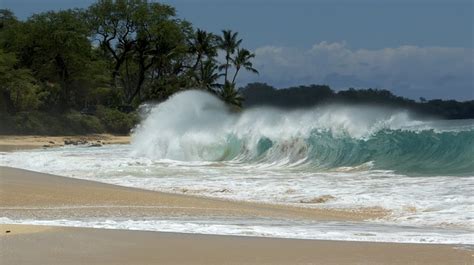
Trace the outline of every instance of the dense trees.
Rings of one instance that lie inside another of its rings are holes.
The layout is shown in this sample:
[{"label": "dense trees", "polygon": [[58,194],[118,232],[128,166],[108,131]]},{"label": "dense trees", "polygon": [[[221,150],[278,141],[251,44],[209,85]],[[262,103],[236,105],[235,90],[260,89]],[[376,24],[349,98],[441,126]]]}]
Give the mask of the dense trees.
[{"label": "dense trees", "polygon": [[[176,17],[175,9],[168,5],[142,0],[99,0],[86,9],[76,9],[36,14],[23,21],[17,20],[13,13],[8,10],[0,10],[0,54],[3,109],[12,112],[26,110],[61,111],[99,105],[115,108],[126,105],[134,107],[147,100],[163,100],[173,93],[182,89],[195,88],[207,89],[233,104],[240,105],[241,99],[235,87],[236,78],[241,68],[256,72],[251,63],[252,53],[240,47],[242,40],[237,38],[238,34],[229,30],[223,30],[222,37],[198,28],[194,29],[190,23]],[[225,62],[219,62],[218,56],[220,49],[225,55]],[[228,81],[232,69],[234,71],[232,81]],[[224,89],[226,80],[230,84]]]},{"label": "dense trees", "polygon": [[[238,38],[238,33],[228,30],[222,31],[222,36],[199,29],[194,29],[190,23],[177,17],[174,8],[168,5],[142,0],[99,0],[88,8],[46,12],[34,15],[23,21],[18,20],[10,10],[0,10],[0,115],[15,115],[20,112],[42,111],[53,115],[81,110],[93,115],[98,106],[129,112],[146,100],[161,101],[180,90],[194,88],[209,90],[230,104],[241,106],[242,98],[235,87],[237,74],[243,69],[257,73],[250,62],[254,55],[248,50],[241,48],[242,40]],[[225,54],[223,61],[219,60],[219,54]]]},{"label": "dense trees", "polygon": [[20,69],[14,68],[18,61],[16,57],[13,53],[6,53],[0,49],[0,90],[2,94],[0,97],[0,104],[2,107],[2,111],[8,111],[14,113],[24,110],[28,110],[28,108],[35,108],[39,105],[39,100],[37,95],[38,87],[29,69],[24,68]]},{"label": "dense trees", "polygon": [[[190,22],[177,17],[175,9],[171,6],[145,0],[99,0],[88,8],[46,12],[33,15],[24,21],[18,20],[10,10],[0,9],[0,133],[79,133],[104,131],[126,133],[137,120],[132,111],[145,101],[163,101],[177,91],[194,88],[210,91],[237,108],[241,107],[245,96],[245,107],[261,103],[286,107],[299,107],[336,99],[354,103],[363,102],[396,103],[405,106],[413,106],[414,102],[392,95],[389,91],[373,90],[352,90],[336,93],[326,86],[314,86],[275,91],[272,87],[261,84],[252,84],[240,91],[236,87],[239,74],[243,71],[259,74],[251,62],[255,55],[244,47],[238,33],[227,29],[217,34],[201,29],[195,29]],[[455,101],[424,101],[425,111],[446,113],[445,117],[473,117],[472,102],[461,105]],[[40,128],[43,124],[55,124],[48,127]]]},{"label": "dense trees", "polygon": [[387,107],[409,109],[414,113],[447,119],[474,119],[474,101],[470,101],[460,102],[452,100],[432,100],[420,99],[420,103],[410,99],[394,95],[390,91],[381,89],[351,89],[335,92],[327,85],[316,85],[292,87],[283,89],[277,89],[264,83],[251,83],[240,90],[242,96],[245,97],[244,107],[269,106],[289,109],[311,107],[318,105],[331,103],[356,105],[363,104],[377,105]]}]

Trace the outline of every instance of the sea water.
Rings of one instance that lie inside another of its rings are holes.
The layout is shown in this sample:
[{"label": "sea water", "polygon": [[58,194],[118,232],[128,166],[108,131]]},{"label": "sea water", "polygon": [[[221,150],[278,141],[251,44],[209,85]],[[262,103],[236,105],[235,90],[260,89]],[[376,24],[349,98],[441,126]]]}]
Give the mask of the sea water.
[{"label": "sea water", "polygon": [[239,200],[291,205],[297,207],[358,209],[368,207],[378,207],[390,211],[389,217],[361,222],[323,222],[292,220],[214,218],[209,220],[192,217],[133,220],[113,219],[35,220],[18,220],[0,219],[4,223],[27,223],[182,232],[342,240],[474,244],[474,161],[474,120],[449,121],[415,117],[406,111],[370,106],[352,106],[332,105],[292,111],[267,108],[256,108],[239,112],[232,111],[212,95],[199,91],[187,91],[176,95],[163,103],[143,108],[143,122],[134,130],[131,145],[109,145],[101,147],[72,146],[5,153],[1,153],[0,165],[16,167],[71,177],[145,189]]}]

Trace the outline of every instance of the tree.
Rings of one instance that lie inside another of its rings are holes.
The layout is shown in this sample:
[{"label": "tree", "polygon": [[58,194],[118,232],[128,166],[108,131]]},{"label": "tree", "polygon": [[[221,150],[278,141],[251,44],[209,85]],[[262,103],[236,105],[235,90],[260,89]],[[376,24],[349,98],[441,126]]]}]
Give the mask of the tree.
[{"label": "tree", "polygon": [[10,10],[6,9],[0,9],[0,30],[1,30],[10,26],[17,23],[18,22],[17,19],[14,14]]},{"label": "tree", "polygon": [[88,24],[92,31],[96,41],[99,41],[100,45],[113,61],[112,82],[112,86],[116,87],[117,81],[116,79],[119,74],[119,71],[126,58],[131,51],[135,43],[134,34],[136,34],[136,25],[132,19],[137,16],[136,11],[141,9],[140,7],[147,3],[143,1],[114,0],[99,0],[98,2],[90,6],[87,12]]},{"label": "tree", "polygon": [[200,29],[198,29],[193,36],[190,42],[190,53],[196,55],[196,60],[192,68],[194,72],[202,62],[204,60],[214,58],[217,54],[217,47],[216,43],[218,38],[213,34]]},{"label": "tree", "polygon": [[21,69],[15,68],[18,62],[17,59],[13,53],[6,53],[0,48],[0,99],[4,102],[5,110],[14,113],[20,111],[36,109],[40,102],[38,94],[38,87],[34,78],[28,69],[20,68]]},{"label": "tree", "polygon": [[235,85],[235,81],[237,76],[239,72],[242,67],[246,70],[256,74],[258,74],[258,72],[253,66],[251,59],[255,57],[255,55],[249,51],[245,49],[238,49],[237,52],[236,56],[233,58],[231,58],[231,61],[236,69],[231,83]]},{"label": "tree", "polygon": [[220,97],[227,103],[240,109],[242,107],[242,103],[244,98],[242,96],[235,88],[235,84],[226,81],[220,93]]},{"label": "tree", "polygon": [[175,10],[170,6],[157,3],[150,3],[145,0],[100,0],[88,9],[88,20],[95,38],[99,43],[104,52],[111,60],[113,69],[111,78],[113,87],[117,89],[119,81],[123,90],[125,104],[131,104],[141,93],[146,80],[155,81],[169,71],[178,72],[182,71],[182,55],[186,54],[187,50],[186,38],[190,28],[190,23],[175,18]]},{"label": "tree", "polygon": [[[136,63],[138,67],[134,76],[136,76],[134,89],[127,99],[129,105],[141,91],[148,78],[149,84],[168,75],[178,75],[184,71],[183,63],[187,54],[188,47],[186,41],[186,33],[189,29],[189,23],[172,19],[166,19],[161,21],[148,22],[140,28],[137,37],[137,44],[135,47],[131,63]],[[151,16],[158,16],[152,12]]]},{"label": "tree", "polygon": [[11,51],[11,47],[15,40],[19,37],[19,33],[17,30],[20,23],[15,16],[10,10],[6,9],[0,9],[0,46],[6,51]]},{"label": "tree", "polygon": [[33,72],[36,79],[45,85],[41,86],[49,95],[49,103],[62,109],[80,105],[83,99],[77,98],[79,90],[86,89],[83,84],[91,78],[87,73],[90,66],[91,58],[91,44],[88,38],[89,32],[82,18],[82,12],[79,10],[66,10],[57,12],[48,12],[34,15],[15,29],[18,33],[12,47],[18,54],[19,64],[23,67],[29,68]]},{"label": "tree", "polygon": [[231,56],[240,45],[242,41],[242,39],[238,39],[238,34],[237,32],[233,32],[230,30],[222,30],[222,35],[219,40],[219,47],[224,50],[225,54],[225,60],[226,60],[225,64],[221,65],[220,70],[224,69],[224,75],[225,79],[224,83],[228,81],[228,68],[230,67],[231,57]]},{"label": "tree", "polygon": [[204,62],[204,63],[200,64],[200,66],[199,71],[195,74],[196,76],[197,84],[200,88],[204,88],[211,92],[215,94],[219,91],[217,90],[223,86],[217,82],[223,75],[224,74],[218,72],[218,66],[213,59],[209,59]]}]

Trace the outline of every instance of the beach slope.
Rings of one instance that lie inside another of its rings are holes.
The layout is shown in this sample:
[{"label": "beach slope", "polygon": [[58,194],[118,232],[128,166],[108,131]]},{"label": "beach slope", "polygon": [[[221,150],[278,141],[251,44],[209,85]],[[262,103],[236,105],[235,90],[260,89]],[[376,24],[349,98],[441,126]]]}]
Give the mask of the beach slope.
[{"label": "beach slope", "polygon": [[[473,252],[453,245],[405,244],[306,240],[225,236],[100,229],[2,224],[0,228],[0,264],[136,264],[473,264]],[[299,208],[284,206],[220,200],[142,190],[56,176],[0,166],[0,216],[15,219],[68,219],[98,217],[119,217],[134,218],[176,216],[221,216],[245,218],[251,217],[298,218],[321,220],[359,220],[384,215],[383,211],[360,210],[334,211]]]}]

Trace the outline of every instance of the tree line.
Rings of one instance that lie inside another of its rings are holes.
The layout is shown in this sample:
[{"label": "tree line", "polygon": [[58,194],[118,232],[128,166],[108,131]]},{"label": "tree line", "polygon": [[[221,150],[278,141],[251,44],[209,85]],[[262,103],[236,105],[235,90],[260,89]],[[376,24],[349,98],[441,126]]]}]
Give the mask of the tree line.
[{"label": "tree line", "polygon": [[447,118],[474,118],[474,103],[436,100],[417,102],[396,96],[385,90],[349,90],[336,92],[325,86],[305,86],[279,90],[265,84],[253,83],[242,89],[236,89],[237,78],[243,70],[258,74],[252,63],[254,54],[242,46],[243,42],[238,33],[227,29],[217,34],[193,27],[191,23],[178,17],[174,8],[168,5],[144,0],[99,0],[87,8],[45,12],[33,15],[21,21],[9,10],[0,8],[0,134],[75,134],[108,132],[127,134],[139,120],[134,110],[145,101],[163,101],[176,92],[193,88],[207,90],[236,108],[269,105],[281,107],[305,107],[325,102],[376,103],[405,107]]},{"label": "tree line", "polygon": [[335,91],[326,85],[317,85],[299,86],[281,89],[277,89],[265,83],[252,83],[240,89],[240,92],[245,99],[243,106],[245,108],[264,106],[292,109],[313,107],[318,105],[329,104],[345,104],[356,105],[360,104],[369,105],[377,105],[386,107],[406,109],[410,110],[415,114],[446,119],[474,119],[474,100],[461,102],[453,100],[442,100],[438,99],[428,100],[421,98],[417,101],[403,97],[395,95],[390,91],[382,89],[358,89],[350,88],[346,90]]},{"label": "tree line", "polygon": [[51,11],[33,15],[24,21],[18,20],[11,11],[4,9],[0,11],[0,111],[14,114],[19,112],[37,110],[51,112],[61,112],[69,110],[79,110],[92,106],[103,106],[114,109],[131,110],[147,100],[161,101],[178,91],[190,88],[198,88],[205,89],[217,95],[230,104],[241,106],[242,98],[235,87],[238,75],[244,69],[258,74],[252,63],[253,53],[242,47],[242,41],[237,33],[230,30],[224,30],[218,35],[193,27],[191,23],[176,16],[176,10],[169,5],[143,0],[100,0],[85,9],[74,9],[59,11]]}]

